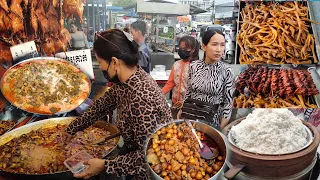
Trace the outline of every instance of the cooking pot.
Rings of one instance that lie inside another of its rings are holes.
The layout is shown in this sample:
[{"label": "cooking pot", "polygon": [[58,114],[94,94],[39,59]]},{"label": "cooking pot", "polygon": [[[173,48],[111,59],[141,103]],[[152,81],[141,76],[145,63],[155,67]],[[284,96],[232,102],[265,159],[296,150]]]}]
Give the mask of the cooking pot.
[{"label": "cooking pot", "polygon": [[[320,135],[316,128],[307,122],[303,121],[302,122],[312,133],[312,141],[310,145],[301,150],[297,152],[279,155],[265,155],[253,153],[242,150],[236,146],[232,143],[228,142],[229,152],[228,162],[230,170],[224,174],[226,178],[231,179],[241,172],[241,175],[255,177],[271,179],[277,179],[290,177],[295,176],[301,172],[306,171],[310,165],[310,164],[314,164],[314,161],[319,144],[320,140]],[[231,123],[224,128],[223,133],[227,136],[232,126],[236,125],[246,118],[242,118]]]},{"label": "cooking pot", "polygon": [[[189,121],[193,123],[191,124],[195,124],[195,128],[197,131],[205,133],[207,135],[214,140],[217,144],[221,153],[225,160],[225,161],[221,169],[213,176],[208,180],[217,180],[221,179],[221,175],[225,170],[227,166],[226,167],[226,163],[228,155],[227,149],[225,141],[226,141],[226,139],[223,134],[222,134],[218,131],[209,125],[201,121],[197,120],[198,121],[191,120]],[[164,180],[158,174],[154,172],[150,165],[148,163],[148,167],[154,179],[159,180]],[[145,156],[147,153],[147,149],[151,146],[152,142],[151,138],[150,138],[147,143],[147,147],[145,150]],[[179,124],[183,123],[185,121],[181,120],[174,120],[174,123]],[[169,125],[166,125],[160,128],[155,131],[156,132],[162,128],[167,126]]]},{"label": "cooking pot", "polygon": [[[61,118],[54,118],[43,120],[25,125],[9,132],[0,137],[0,146],[5,144],[14,138],[16,138],[24,134],[37,130],[41,128],[49,128],[54,127],[59,124],[64,125],[68,125],[71,121],[75,119],[77,117],[63,117]],[[77,178],[73,178],[73,174],[69,171],[58,172],[54,173],[41,174],[37,175],[23,174],[0,171],[0,176],[10,180],[44,180],[42,179],[49,180],[67,180],[75,179]],[[93,126],[97,127],[102,128],[111,133],[111,135],[118,133],[119,131],[115,126],[104,121],[97,121]],[[109,154],[115,149],[117,145],[116,145],[109,151],[111,152],[107,152],[105,156]],[[120,138],[118,137],[113,139],[118,143]]]}]

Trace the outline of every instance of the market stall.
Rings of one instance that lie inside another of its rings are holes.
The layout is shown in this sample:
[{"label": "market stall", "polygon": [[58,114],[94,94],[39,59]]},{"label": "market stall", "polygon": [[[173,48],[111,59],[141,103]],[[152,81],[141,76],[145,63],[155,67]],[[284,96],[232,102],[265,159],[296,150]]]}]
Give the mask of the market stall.
[{"label": "market stall", "polygon": [[[28,100],[22,97],[19,102],[13,97],[12,90],[16,88],[15,92],[19,94],[24,90],[21,85],[30,84],[30,87],[37,83],[36,80],[22,74],[25,72],[16,72],[19,68],[24,69],[23,65],[27,65],[25,69],[30,69],[27,64],[48,60],[54,62],[61,62],[65,63],[62,59],[50,57],[41,57],[44,56],[57,56],[62,51],[68,61],[74,64],[68,63],[63,71],[70,72],[75,69],[79,72],[85,70],[80,67],[81,71],[75,65],[88,62],[90,57],[84,51],[80,55],[73,52],[64,53],[69,49],[70,37],[69,31],[65,27],[65,23],[69,19],[76,20],[82,22],[83,5],[82,1],[62,0],[52,2],[26,1],[2,1],[0,8],[0,16],[2,17],[0,21],[0,48],[1,52],[0,61],[0,78],[2,78],[2,84],[0,102],[0,121],[1,119],[0,133],[2,134],[15,128],[39,120],[54,117],[72,116],[82,112],[83,104],[89,103],[87,98],[93,98],[103,90],[100,85],[105,84],[105,80],[102,81],[98,78],[92,85],[88,77],[87,81],[90,85],[86,95],[78,103],[74,103],[74,108],[62,110],[64,108],[52,107],[46,109],[50,111],[50,109],[57,112],[34,111],[34,107],[38,107],[36,100],[40,102],[42,98],[47,99],[51,99],[46,96],[36,98],[35,102],[30,101],[28,107],[23,107],[21,101]],[[54,65],[46,65],[42,64],[43,68],[33,69],[33,72],[41,69],[42,73],[38,78],[46,77],[58,66]],[[44,93],[45,88],[49,88],[41,85],[31,90],[31,94],[35,89],[35,93]],[[13,23],[9,23],[9,19],[14,20]],[[90,76],[93,80],[93,71]],[[56,85],[60,84],[53,79]],[[10,80],[15,76],[15,81]],[[23,94],[30,99],[29,95]],[[9,13],[9,17],[4,17]],[[49,68],[45,72],[44,68]],[[26,89],[24,93],[29,92]],[[89,75],[81,73],[85,76]],[[60,78],[66,79],[64,76]],[[98,69],[95,69],[96,74]]]},{"label": "market stall", "polygon": [[[151,70],[157,65],[162,65],[166,64],[166,69],[170,70],[174,62],[174,56],[176,41],[176,32],[177,16],[181,15],[185,15],[189,14],[190,7],[189,5],[168,3],[148,2],[138,2],[136,6],[136,12],[147,22],[151,25],[148,36],[149,41],[153,50],[154,50],[151,55],[152,59],[151,60]],[[168,56],[165,58],[164,56]],[[168,57],[171,56],[169,59]]]}]

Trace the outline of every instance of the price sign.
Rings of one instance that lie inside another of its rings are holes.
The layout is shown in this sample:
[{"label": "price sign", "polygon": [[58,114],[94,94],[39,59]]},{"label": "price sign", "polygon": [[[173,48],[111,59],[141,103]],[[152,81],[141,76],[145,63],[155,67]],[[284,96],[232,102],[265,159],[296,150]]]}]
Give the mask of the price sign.
[{"label": "price sign", "polygon": [[64,52],[56,54],[55,57],[65,59],[72,63],[76,66],[87,75],[90,79],[94,79],[94,75],[92,62],[91,51],[90,49],[84,49],[86,50],[81,50]]},{"label": "price sign", "polygon": [[168,27],[167,26],[163,28],[163,33],[168,33]]},{"label": "price sign", "polygon": [[25,43],[13,46],[10,47],[10,50],[14,61],[15,60],[21,58],[25,56],[30,56],[36,54],[38,54],[36,46],[34,41],[30,41],[30,42]]}]

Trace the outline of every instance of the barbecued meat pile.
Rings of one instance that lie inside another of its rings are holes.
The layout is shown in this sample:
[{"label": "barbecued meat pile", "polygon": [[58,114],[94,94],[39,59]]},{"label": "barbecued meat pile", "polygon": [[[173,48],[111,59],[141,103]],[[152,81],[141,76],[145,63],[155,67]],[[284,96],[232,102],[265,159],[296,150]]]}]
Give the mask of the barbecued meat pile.
[{"label": "barbecued meat pile", "polygon": [[65,3],[62,8],[62,1],[63,0],[0,0],[0,49],[1,53],[0,60],[1,63],[12,61],[12,56],[9,47],[15,45],[34,40],[36,43],[38,51],[49,56],[56,54],[56,53],[66,51],[70,38],[69,32],[67,30],[64,26],[64,20],[62,12],[63,8],[65,11],[65,16],[69,17],[72,15],[77,15],[82,20],[82,16],[83,8],[82,3],[75,0],[78,3],[69,3],[70,0],[65,0]]},{"label": "barbecued meat pile", "polygon": [[243,71],[240,75],[238,79],[236,88],[240,93],[244,92],[245,87],[249,87],[251,90],[257,94],[262,94],[266,96],[292,97],[294,94],[309,95],[316,95],[319,93],[312,79],[311,75],[308,71],[304,70],[288,69],[279,69],[281,70],[273,69],[269,69],[265,66],[257,68],[250,66],[249,68]]},{"label": "barbecued meat pile", "polygon": [[[311,105],[308,98],[311,96],[319,94],[319,93],[312,79],[311,75],[308,71],[304,70],[292,69],[272,69],[265,66],[259,67],[250,66],[240,74],[236,83],[236,88],[240,95],[235,99],[234,103],[234,107],[241,108],[247,108],[248,104],[252,104],[255,107],[274,107],[274,105],[279,105],[279,107],[304,107],[317,108]],[[266,100],[271,101],[272,106],[265,106]],[[247,92],[252,97],[244,97]]]},{"label": "barbecued meat pile", "polygon": [[116,141],[113,139],[94,145],[89,145],[100,138],[110,135],[110,133],[95,127],[90,127],[85,130],[74,135],[71,140],[67,140],[65,130],[67,126],[65,125],[57,125],[56,127],[40,129],[13,139],[4,145],[0,146],[0,170],[13,173],[34,174],[54,173],[67,170],[63,163],[68,158],[74,154],[83,150],[86,150],[89,154],[95,158],[101,158],[116,145]]}]

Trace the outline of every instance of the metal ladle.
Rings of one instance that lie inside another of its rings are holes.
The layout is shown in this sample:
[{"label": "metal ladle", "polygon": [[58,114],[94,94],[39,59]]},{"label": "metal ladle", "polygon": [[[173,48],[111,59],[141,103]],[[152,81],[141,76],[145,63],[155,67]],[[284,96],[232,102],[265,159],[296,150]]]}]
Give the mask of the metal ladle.
[{"label": "metal ladle", "polygon": [[197,135],[195,130],[190,121],[186,119],[184,119],[184,120],[189,127],[190,127],[192,132],[196,138],[200,146],[200,152],[199,152],[201,157],[205,159],[209,159],[208,160],[216,158],[219,154],[218,150],[214,148],[211,148],[206,145],[206,143],[202,143]]}]

